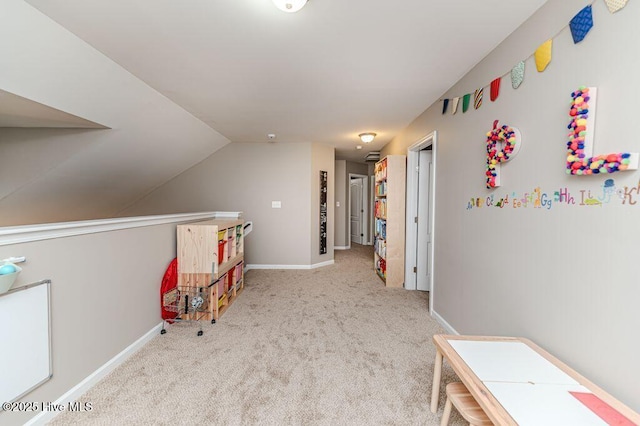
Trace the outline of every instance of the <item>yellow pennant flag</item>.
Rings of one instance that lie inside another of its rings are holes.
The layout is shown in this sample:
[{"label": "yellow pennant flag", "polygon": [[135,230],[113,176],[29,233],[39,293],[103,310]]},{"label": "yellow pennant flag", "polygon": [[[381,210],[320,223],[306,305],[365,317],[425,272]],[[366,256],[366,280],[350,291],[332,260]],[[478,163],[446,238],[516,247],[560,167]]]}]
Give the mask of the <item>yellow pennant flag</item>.
[{"label": "yellow pennant flag", "polygon": [[549,39],[539,46],[535,52],[534,55],[536,66],[538,72],[543,72],[551,61],[552,53],[552,39]]}]

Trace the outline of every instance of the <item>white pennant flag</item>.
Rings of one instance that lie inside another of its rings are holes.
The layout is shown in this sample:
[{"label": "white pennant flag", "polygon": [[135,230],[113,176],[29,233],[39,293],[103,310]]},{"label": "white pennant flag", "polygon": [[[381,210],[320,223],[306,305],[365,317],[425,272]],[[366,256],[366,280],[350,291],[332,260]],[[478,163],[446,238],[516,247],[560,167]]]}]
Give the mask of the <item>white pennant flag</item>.
[{"label": "white pennant flag", "polygon": [[452,115],[455,114],[456,114],[460,97],[454,97],[452,100],[452,112],[451,110]]},{"label": "white pennant flag", "polygon": [[627,3],[627,0],[605,0],[605,2],[610,12],[610,13],[614,13],[621,9],[625,7]]}]

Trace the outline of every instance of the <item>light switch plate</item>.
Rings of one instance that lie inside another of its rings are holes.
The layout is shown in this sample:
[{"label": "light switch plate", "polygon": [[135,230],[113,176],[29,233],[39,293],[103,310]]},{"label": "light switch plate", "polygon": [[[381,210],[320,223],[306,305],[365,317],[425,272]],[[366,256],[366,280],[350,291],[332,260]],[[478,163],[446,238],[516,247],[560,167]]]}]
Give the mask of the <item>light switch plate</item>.
[{"label": "light switch plate", "polygon": [[281,208],[281,201],[272,201],[272,208]]}]

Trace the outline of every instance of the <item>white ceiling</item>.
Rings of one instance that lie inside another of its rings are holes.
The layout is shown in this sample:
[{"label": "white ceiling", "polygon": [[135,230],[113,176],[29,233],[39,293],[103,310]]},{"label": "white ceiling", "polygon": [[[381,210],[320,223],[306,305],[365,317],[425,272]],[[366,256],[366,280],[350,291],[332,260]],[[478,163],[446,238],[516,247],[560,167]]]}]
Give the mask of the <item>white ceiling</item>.
[{"label": "white ceiling", "polygon": [[[514,1],[510,0],[311,0],[300,12],[289,14],[280,11],[267,0],[28,0],[31,4],[155,89],[234,142],[267,142],[267,133],[275,133],[279,142],[314,142],[336,146],[337,158],[362,161],[367,151],[380,149],[422,112],[543,4],[545,0]],[[361,151],[356,151],[357,134],[365,131],[377,132],[378,138]]]},{"label": "white ceiling", "polygon": [[104,129],[104,126],[85,119],[17,95],[11,93],[0,89],[0,127],[22,127],[35,128],[39,127],[54,128],[93,128]]}]

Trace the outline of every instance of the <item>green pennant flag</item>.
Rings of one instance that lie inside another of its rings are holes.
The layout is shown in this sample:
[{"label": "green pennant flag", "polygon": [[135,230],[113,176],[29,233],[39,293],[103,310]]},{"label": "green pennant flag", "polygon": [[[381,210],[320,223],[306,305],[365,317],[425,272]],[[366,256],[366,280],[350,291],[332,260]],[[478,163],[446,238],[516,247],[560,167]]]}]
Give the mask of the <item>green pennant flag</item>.
[{"label": "green pennant flag", "polygon": [[465,94],[463,97],[463,105],[462,112],[464,113],[468,110],[470,102],[471,94]]}]

